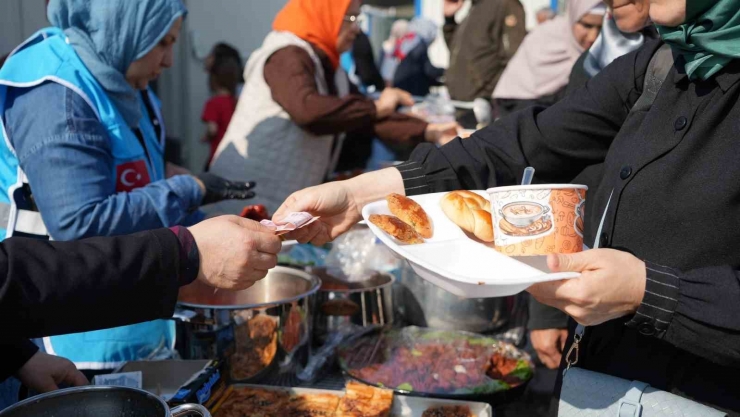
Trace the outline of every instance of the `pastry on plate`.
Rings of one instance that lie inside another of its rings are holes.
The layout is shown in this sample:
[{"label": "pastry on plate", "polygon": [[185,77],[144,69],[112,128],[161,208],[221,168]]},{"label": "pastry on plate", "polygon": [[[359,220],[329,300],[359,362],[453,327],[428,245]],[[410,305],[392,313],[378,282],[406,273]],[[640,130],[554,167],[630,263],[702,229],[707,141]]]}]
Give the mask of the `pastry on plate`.
[{"label": "pastry on plate", "polygon": [[424,243],[424,239],[410,226],[396,217],[388,215],[378,215],[374,214],[369,216],[369,221],[399,241],[406,244],[417,244]]},{"label": "pastry on plate", "polygon": [[485,242],[494,242],[491,208],[489,200],[473,192],[465,190],[451,192],[444,196],[440,202],[442,210],[450,220],[467,232],[472,234],[477,238]]},{"label": "pastry on plate", "polygon": [[402,195],[393,193],[386,197],[389,209],[391,213],[407,224],[413,227],[415,231],[425,239],[431,238],[433,234],[432,225],[427,214],[424,210],[418,203],[411,199]]}]

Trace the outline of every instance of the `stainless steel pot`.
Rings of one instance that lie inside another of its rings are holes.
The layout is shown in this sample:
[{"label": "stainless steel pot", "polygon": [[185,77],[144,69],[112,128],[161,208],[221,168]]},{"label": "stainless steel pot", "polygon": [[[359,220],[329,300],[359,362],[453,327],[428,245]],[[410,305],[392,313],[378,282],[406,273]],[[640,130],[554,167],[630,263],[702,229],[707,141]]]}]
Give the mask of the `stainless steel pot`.
[{"label": "stainless steel pot", "polygon": [[459,330],[477,333],[489,333],[502,330],[511,317],[516,304],[516,296],[498,298],[462,299],[424,280],[415,273],[407,263],[402,270],[400,279],[395,287],[395,294],[397,310],[407,324],[423,327],[428,327],[447,330]]},{"label": "stainless steel pot", "polygon": [[248,289],[240,291],[221,290],[214,292],[213,288],[198,283],[181,288],[176,316],[179,322],[180,352],[188,359],[206,359],[225,358],[229,368],[230,379],[235,382],[255,382],[261,380],[277,366],[284,369],[306,364],[310,352],[312,320],[316,293],[321,283],[317,277],[294,268],[276,267],[268,272],[267,276]]},{"label": "stainless steel pot", "polygon": [[392,324],[394,320],[393,299],[392,287],[396,278],[389,274],[377,273],[360,282],[349,282],[339,279],[325,268],[307,268],[308,272],[319,277],[323,283],[317,294],[316,313],[314,317],[314,334],[317,344],[323,343],[327,335],[345,325],[350,323],[364,327],[371,326]]},{"label": "stainless steel pot", "polygon": [[170,409],[162,399],[152,394],[142,390],[124,387],[100,386],[88,386],[59,390],[33,397],[16,404],[0,412],[1,417],[99,417],[104,416],[137,417],[170,417],[193,416],[212,417],[205,407],[195,404],[186,404]]}]

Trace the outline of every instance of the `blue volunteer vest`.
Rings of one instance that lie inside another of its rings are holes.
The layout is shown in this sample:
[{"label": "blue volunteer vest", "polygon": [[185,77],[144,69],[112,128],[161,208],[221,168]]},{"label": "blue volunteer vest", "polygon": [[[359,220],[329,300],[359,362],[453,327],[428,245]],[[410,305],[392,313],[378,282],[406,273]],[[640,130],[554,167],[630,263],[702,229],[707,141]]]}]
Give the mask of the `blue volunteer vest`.
[{"label": "blue volunteer vest", "polygon": [[[115,179],[117,192],[126,192],[166,177],[163,154],[165,134],[159,109],[160,104],[152,92],[142,93],[140,100],[143,116],[139,126],[139,135],[129,128],[104,91],[67,41],[62,31],[57,28],[45,28],[33,35],[13,52],[0,71],[0,134],[3,140],[0,144],[0,240],[15,235],[49,239],[41,218],[30,198],[30,188],[14,151],[11,139],[7,137],[3,118],[8,87],[32,88],[48,81],[59,83],[80,95],[93,109],[108,132],[114,161],[110,174]],[[175,330],[173,321],[159,320],[146,323],[106,330],[45,338],[44,343],[47,352],[68,358],[81,369],[110,369],[126,361],[145,358],[159,347],[174,348]],[[137,308],[133,302],[131,308]]]}]

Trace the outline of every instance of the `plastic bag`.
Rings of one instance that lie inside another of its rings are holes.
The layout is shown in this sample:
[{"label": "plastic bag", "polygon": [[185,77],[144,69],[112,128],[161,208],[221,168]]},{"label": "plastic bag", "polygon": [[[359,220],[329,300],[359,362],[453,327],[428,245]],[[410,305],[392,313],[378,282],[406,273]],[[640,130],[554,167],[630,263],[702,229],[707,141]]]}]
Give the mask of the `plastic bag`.
[{"label": "plastic bag", "polygon": [[489,394],[510,389],[526,382],[533,376],[534,367],[528,354],[517,349],[511,344],[473,333],[429,329],[411,326],[401,329],[386,330],[343,345],[338,350],[340,366],[351,376],[365,383],[404,391],[431,394],[458,395]]},{"label": "plastic bag", "polygon": [[291,247],[290,250],[284,253],[282,251],[278,256],[278,263],[297,266],[324,266],[329,250],[323,247],[319,247],[309,244],[296,244]]},{"label": "plastic bag", "polygon": [[325,265],[332,275],[349,282],[360,282],[379,272],[388,272],[401,268],[401,261],[381,242],[375,236],[368,228],[362,227],[351,230],[337,239],[334,243],[325,260]]},{"label": "plastic bag", "polygon": [[455,122],[455,108],[448,96],[439,94],[431,94],[425,97],[424,101],[415,105],[411,109],[411,113],[418,117],[422,118],[429,123],[444,123]]}]

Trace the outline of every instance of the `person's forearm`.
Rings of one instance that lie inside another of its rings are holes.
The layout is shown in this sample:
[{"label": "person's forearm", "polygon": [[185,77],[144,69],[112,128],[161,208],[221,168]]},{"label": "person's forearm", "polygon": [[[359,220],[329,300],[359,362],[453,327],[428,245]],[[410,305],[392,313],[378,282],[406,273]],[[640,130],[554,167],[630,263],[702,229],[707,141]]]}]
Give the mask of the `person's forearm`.
[{"label": "person's forearm", "polygon": [[99,236],[115,236],[180,224],[196,210],[203,197],[202,190],[193,176],[182,175],[155,182],[129,192],[117,193],[82,206],[80,201],[63,200],[68,204],[53,204],[61,200],[39,198],[39,207],[50,234],[55,240],[71,240]]},{"label": "person's forearm", "polygon": [[354,178],[347,180],[356,206],[360,209],[365,205],[375,201],[384,199],[388,194],[393,193],[404,194],[403,181],[398,169],[394,168],[388,168],[381,170],[364,174]]},{"label": "person's forearm", "polygon": [[128,192],[116,192],[116,180],[111,173],[115,171],[115,162],[106,146],[108,139],[78,135],[70,137],[68,141],[54,141],[21,159],[21,166],[26,174],[37,205],[50,235],[56,240],[71,240],[89,237],[118,235],[176,225],[201,205],[203,194],[194,178],[189,176],[178,176],[146,185]]},{"label": "person's forearm", "polygon": [[634,317],[627,325],[635,329],[645,336],[659,338],[679,348],[720,364],[736,366],[740,361],[740,297],[740,271],[735,271],[729,266],[710,267],[683,272],[646,261],[647,277],[644,297]]},{"label": "person's forearm", "polygon": [[182,248],[178,236],[167,228],[122,237],[96,238],[72,242],[53,242],[19,238],[11,238],[0,243],[0,300],[1,334],[13,334],[18,337],[36,337],[100,329],[171,317],[177,298],[179,287],[194,281],[198,271],[187,267],[184,258],[194,247]]}]

